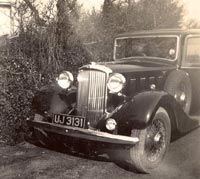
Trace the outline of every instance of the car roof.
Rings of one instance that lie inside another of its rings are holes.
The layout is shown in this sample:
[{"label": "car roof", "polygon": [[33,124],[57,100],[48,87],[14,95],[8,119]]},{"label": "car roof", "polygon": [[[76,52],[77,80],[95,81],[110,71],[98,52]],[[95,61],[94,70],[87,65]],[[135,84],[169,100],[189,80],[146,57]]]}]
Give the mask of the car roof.
[{"label": "car roof", "polygon": [[121,37],[126,37],[137,36],[154,35],[183,35],[196,34],[200,34],[200,29],[158,29],[154,30],[151,30],[139,31],[124,33],[117,35],[116,38]]}]

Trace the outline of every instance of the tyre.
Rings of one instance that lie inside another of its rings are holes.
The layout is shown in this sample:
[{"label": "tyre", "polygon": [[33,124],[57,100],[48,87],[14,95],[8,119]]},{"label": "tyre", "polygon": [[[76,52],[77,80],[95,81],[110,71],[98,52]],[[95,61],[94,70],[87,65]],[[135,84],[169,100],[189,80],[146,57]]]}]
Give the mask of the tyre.
[{"label": "tyre", "polygon": [[190,80],[188,75],[183,71],[174,71],[170,73],[165,83],[164,88],[165,91],[172,95],[181,106],[186,113],[189,114],[191,106],[192,96],[192,89]]},{"label": "tyre", "polygon": [[148,173],[153,169],[157,167],[163,159],[164,156],[170,143],[171,135],[171,128],[169,115],[165,109],[161,107],[159,107],[155,114],[151,124],[146,129],[142,130],[133,129],[131,135],[131,136],[135,136],[139,137],[139,143],[134,146],[128,150],[128,161],[126,161],[131,169],[143,173]]}]

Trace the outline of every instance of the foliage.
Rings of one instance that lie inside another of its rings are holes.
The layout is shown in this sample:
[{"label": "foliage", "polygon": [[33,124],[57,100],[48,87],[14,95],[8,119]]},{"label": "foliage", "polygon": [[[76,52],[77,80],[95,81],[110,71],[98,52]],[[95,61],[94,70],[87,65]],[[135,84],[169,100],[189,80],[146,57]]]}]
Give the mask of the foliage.
[{"label": "foliage", "polygon": [[[25,119],[32,116],[31,109],[31,101],[34,94],[37,89],[52,82],[61,71],[66,70],[75,71],[79,67],[88,62],[90,58],[87,52],[82,46],[80,41],[74,30],[73,24],[77,17],[75,12],[76,1],[64,0],[58,0],[57,5],[57,13],[54,14],[53,18],[49,19],[45,16],[39,16],[40,14],[36,9],[34,4],[27,0],[25,1],[29,3],[28,6],[34,9],[34,12],[30,18],[25,22],[20,20],[20,31],[18,37],[8,40],[6,47],[6,53],[0,53],[0,66],[2,67],[1,76],[3,80],[1,90],[0,109],[2,112],[0,116],[0,142],[3,141],[12,144],[23,141],[24,136],[27,132],[27,129]],[[23,1],[19,8],[27,6]],[[63,8],[66,3],[71,10]],[[20,13],[23,19],[27,14]]]},{"label": "foliage", "polygon": [[194,29],[199,29],[200,27],[200,22],[194,19],[188,19],[185,24],[185,28]]},{"label": "foliage", "polygon": [[144,28],[144,29],[149,28],[147,29],[160,28],[176,28],[180,27],[183,15],[183,5],[179,5],[177,0],[141,0],[141,2],[140,2],[143,8],[147,10],[145,12],[143,9],[144,15],[141,17],[145,18],[143,20],[144,23],[145,21]]}]

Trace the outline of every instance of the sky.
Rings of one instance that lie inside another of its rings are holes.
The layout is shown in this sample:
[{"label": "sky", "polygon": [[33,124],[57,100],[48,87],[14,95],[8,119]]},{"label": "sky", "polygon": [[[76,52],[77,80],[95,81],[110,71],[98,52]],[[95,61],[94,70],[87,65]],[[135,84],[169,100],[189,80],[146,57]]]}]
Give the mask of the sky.
[{"label": "sky", "polygon": [[[200,0],[177,0],[181,2],[182,1],[185,3],[186,15],[187,18],[192,18],[200,21]],[[9,33],[10,29],[9,31],[10,26],[9,19],[9,11],[5,9],[0,8],[0,35],[4,34]],[[104,0],[78,0],[78,2],[82,4],[84,9],[86,10],[90,10],[94,7],[99,10],[101,10],[100,9],[102,5]],[[3,2],[8,1],[10,0],[0,0],[0,2]],[[12,0],[10,1],[15,1],[13,0]],[[49,0],[45,0],[47,1]]]},{"label": "sky", "polygon": [[100,9],[101,5],[103,4],[103,0],[78,0],[80,4],[81,3],[85,9],[89,10],[93,8],[94,7],[98,9]]},{"label": "sky", "polygon": [[196,19],[200,21],[200,0],[183,0],[185,4],[187,13],[188,13],[188,16],[192,18]]}]

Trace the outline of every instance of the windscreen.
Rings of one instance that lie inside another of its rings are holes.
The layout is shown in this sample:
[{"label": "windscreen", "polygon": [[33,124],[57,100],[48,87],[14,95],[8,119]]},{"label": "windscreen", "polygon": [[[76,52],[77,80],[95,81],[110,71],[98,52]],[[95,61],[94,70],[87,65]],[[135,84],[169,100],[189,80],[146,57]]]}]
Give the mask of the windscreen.
[{"label": "windscreen", "polygon": [[115,58],[116,60],[120,59],[136,57],[153,57],[171,60],[175,60],[177,51],[177,38],[176,36],[172,37],[165,37],[167,36],[162,37],[158,36],[160,37],[138,37],[124,38],[120,38],[116,39],[115,44]]}]

